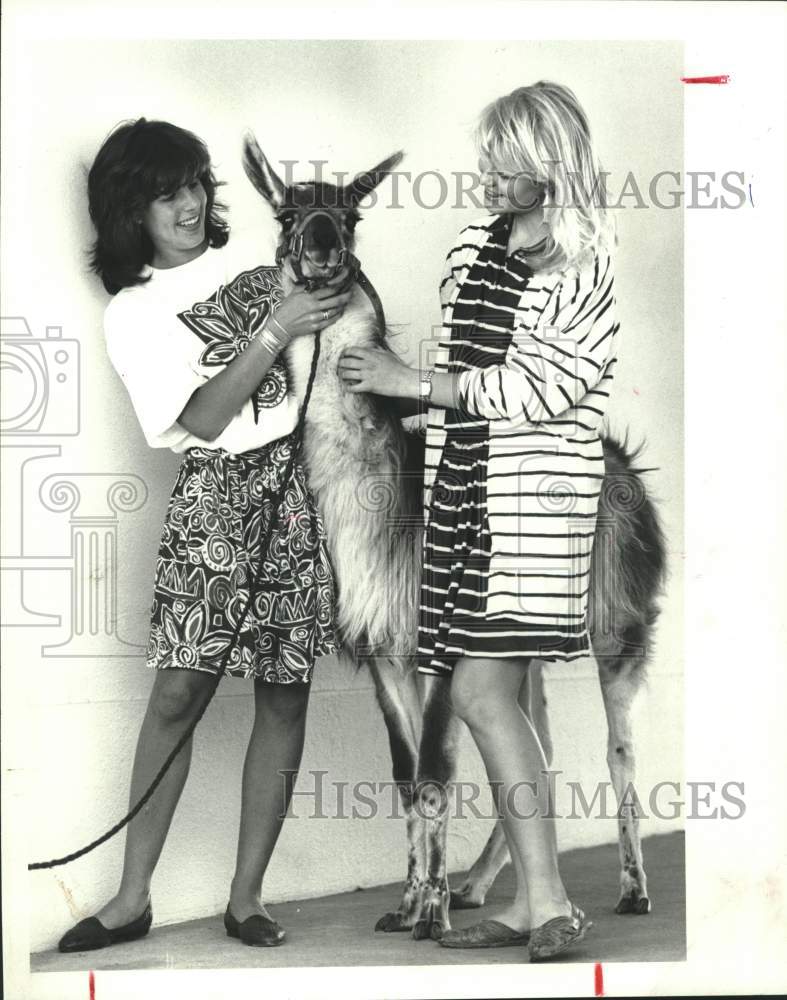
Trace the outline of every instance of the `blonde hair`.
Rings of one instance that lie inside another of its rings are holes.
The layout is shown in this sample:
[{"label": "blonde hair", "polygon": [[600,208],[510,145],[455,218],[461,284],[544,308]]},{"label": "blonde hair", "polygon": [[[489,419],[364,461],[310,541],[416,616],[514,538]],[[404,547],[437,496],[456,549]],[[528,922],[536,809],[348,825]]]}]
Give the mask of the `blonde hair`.
[{"label": "blonde hair", "polygon": [[549,230],[546,247],[541,253],[527,257],[534,269],[556,269],[579,264],[589,251],[613,246],[615,242],[614,222],[606,204],[606,190],[604,176],[593,148],[587,117],[572,91],[565,86],[540,80],[533,85],[521,87],[489,104],[482,112],[475,129],[475,140],[479,151],[498,170],[527,173],[545,186],[544,220]]}]

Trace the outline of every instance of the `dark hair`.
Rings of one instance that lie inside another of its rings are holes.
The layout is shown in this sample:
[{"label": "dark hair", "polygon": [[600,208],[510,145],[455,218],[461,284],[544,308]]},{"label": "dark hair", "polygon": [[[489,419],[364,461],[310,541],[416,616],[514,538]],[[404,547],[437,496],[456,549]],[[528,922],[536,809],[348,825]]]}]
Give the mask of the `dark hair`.
[{"label": "dark hair", "polygon": [[153,258],[155,247],[140,222],[141,215],[155,198],[173,192],[199,178],[207,194],[206,215],[206,234],[210,247],[221,247],[228,241],[229,227],[220,214],[226,207],[214,200],[218,184],[212,172],[209,153],[205,143],[192,133],[164,121],[140,119],[122,124],[113,131],[101,146],[88,175],[88,196],[90,216],[97,232],[97,238],[91,250],[90,264],[110,294],[148,280],[139,273]]}]

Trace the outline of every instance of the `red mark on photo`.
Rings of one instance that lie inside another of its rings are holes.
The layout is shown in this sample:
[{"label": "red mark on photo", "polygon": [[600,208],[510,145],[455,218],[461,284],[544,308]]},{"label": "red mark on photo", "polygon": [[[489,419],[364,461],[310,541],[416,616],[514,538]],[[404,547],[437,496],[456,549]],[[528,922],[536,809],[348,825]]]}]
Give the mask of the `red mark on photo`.
[{"label": "red mark on photo", "polygon": [[731,77],[727,74],[722,74],[724,75],[696,77],[680,77],[681,81],[688,84],[727,84]]},{"label": "red mark on photo", "polygon": [[89,972],[89,1000],[95,1000],[95,978],[94,973],[91,969]]},{"label": "red mark on photo", "polygon": [[603,980],[603,969],[601,963],[596,963],[595,966],[594,976],[595,980],[594,985],[594,996],[599,997],[604,995]]},{"label": "red mark on photo", "polygon": [[635,394],[639,396],[640,394],[639,390],[637,388],[633,388],[634,395]]}]

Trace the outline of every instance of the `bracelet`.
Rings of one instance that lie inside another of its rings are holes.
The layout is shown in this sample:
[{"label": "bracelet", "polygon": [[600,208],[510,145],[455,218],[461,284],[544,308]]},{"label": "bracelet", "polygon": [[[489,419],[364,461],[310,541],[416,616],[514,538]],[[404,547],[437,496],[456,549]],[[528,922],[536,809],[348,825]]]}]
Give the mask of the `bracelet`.
[{"label": "bracelet", "polygon": [[[279,339],[274,332],[269,329],[267,323],[262,328],[252,339],[254,342],[258,342],[270,352],[274,356],[278,355],[285,345]],[[277,326],[282,329],[280,324],[274,320],[274,316],[269,316],[268,321],[276,322]]]},{"label": "bracelet", "polygon": [[[277,326],[283,337],[285,343],[289,341],[289,335],[285,329],[281,325],[274,314],[269,315],[269,321],[273,323]],[[281,345],[284,346],[284,344]]]}]

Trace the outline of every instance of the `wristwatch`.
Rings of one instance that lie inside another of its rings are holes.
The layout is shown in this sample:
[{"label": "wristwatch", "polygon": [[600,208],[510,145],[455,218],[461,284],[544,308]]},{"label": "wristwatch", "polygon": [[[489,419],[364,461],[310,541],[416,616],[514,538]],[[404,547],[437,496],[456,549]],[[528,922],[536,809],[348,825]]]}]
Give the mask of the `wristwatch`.
[{"label": "wristwatch", "polygon": [[422,372],[419,387],[419,399],[427,403],[430,398],[432,390],[432,380],[435,373],[433,369],[428,369]]}]

